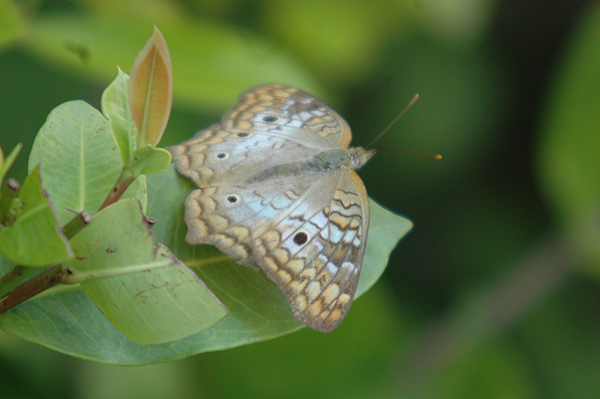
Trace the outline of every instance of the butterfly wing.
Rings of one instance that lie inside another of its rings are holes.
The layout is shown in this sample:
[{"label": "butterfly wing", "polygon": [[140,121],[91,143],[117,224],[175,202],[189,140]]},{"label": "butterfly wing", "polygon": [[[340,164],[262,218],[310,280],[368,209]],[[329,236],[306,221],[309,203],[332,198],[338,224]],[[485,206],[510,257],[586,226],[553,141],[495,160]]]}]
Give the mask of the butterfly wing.
[{"label": "butterfly wing", "polygon": [[283,162],[292,159],[298,160],[307,159],[324,150],[338,147],[347,148],[351,139],[351,131],[344,119],[327,105],[304,91],[285,85],[261,85],[242,93],[237,104],[225,114],[220,122],[200,131],[190,140],[169,148],[178,171],[191,179],[200,187],[219,180],[226,180],[236,172],[236,166],[245,174],[258,173],[265,165],[265,159],[274,159]]},{"label": "butterfly wing", "polygon": [[322,174],[317,181],[301,180],[292,185],[278,184],[262,184],[258,187],[222,186],[211,186],[193,191],[186,200],[186,221],[189,230],[185,241],[191,244],[210,244],[216,246],[238,263],[259,268],[270,278],[287,297],[295,317],[314,329],[326,332],[333,330],[343,320],[349,309],[353,299],[362,266],[369,225],[369,207],[367,193],[361,180],[354,171],[339,171],[335,173]]},{"label": "butterfly wing", "polygon": [[[298,203],[285,220],[254,236],[253,243],[253,256],[260,267],[287,297],[295,317],[313,329],[325,332],[331,331],[339,325],[346,315],[353,300],[362,267],[368,232],[369,220],[369,210],[368,197],[363,183],[354,171],[342,173],[333,193],[329,196],[330,200],[325,207],[314,207],[310,200]],[[325,178],[315,185],[324,190],[330,181]]]},{"label": "butterfly wing", "polygon": [[240,180],[205,186],[191,192],[185,203],[185,219],[189,229],[185,240],[190,244],[208,244],[216,246],[238,263],[249,266],[258,267],[253,254],[253,238],[261,235],[275,225],[285,225],[289,230],[298,222],[290,218],[290,214],[303,203],[311,202],[315,208],[324,208],[327,204],[327,196],[333,195],[333,186],[325,187],[321,184],[314,184],[320,180],[329,180],[335,176],[296,175],[293,179],[277,177],[251,182]]},{"label": "butterfly wing", "polygon": [[178,171],[193,180],[198,186],[186,199],[187,242],[191,244],[212,244],[230,256],[238,263],[259,268],[286,294],[296,318],[317,330],[330,331],[338,325],[347,313],[353,298],[362,264],[369,222],[368,198],[363,183],[354,171],[344,168],[307,172],[305,165],[317,154],[325,150],[348,146],[351,136],[349,126],[336,112],[309,94],[285,85],[262,85],[241,94],[239,102],[217,123],[182,144],[169,148]]},{"label": "butterfly wing", "polygon": [[239,130],[249,132],[271,130],[276,132],[283,128],[287,137],[292,138],[304,139],[307,135],[306,130],[312,132],[309,138],[312,144],[320,143],[316,138],[320,137],[336,147],[348,148],[351,140],[351,131],[346,121],[329,106],[317,98],[306,92],[288,85],[276,84],[264,84],[252,88],[242,93],[239,97],[238,103],[224,115],[223,120],[227,121],[223,126],[228,129]]}]

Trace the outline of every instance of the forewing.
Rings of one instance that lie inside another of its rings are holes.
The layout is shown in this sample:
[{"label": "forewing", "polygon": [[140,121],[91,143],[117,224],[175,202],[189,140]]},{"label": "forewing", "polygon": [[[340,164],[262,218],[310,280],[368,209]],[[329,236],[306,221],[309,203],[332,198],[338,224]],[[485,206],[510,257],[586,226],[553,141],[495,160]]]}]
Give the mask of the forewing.
[{"label": "forewing", "polygon": [[[215,245],[241,263],[246,264],[250,263],[244,239],[266,223],[278,218],[284,218],[290,203],[305,195],[326,172],[321,174],[293,172],[273,177],[273,170],[291,162],[300,165],[310,160],[321,151],[336,147],[330,140],[349,135],[349,129],[343,119],[327,106],[308,94],[292,87],[280,85],[262,85],[241,94],[238,103],[224,115],[221,121],[199,132],[191,139],[169,148],[178,171],[193,180],[200,189],[193,192],[186,201],[186,218],[189,228],[187,241],[192,244],[202,243]],[[327,192],[332,192],[333,188],[318,191],[323,208],[328,204]],[[240,198],[236,203],[228,202],[230,198]],[[261,180],[252,184],[257,177]]]},{"label": "forewing", "polygon": [[[344,171],[326,207],[316,207],[309,201],[302,202],[291,212],[286,221],[297,221],[293,229],[287,224],[278,224],[253,239],[254,259],[271,280],[286,294],[295,317],[313,329],[328,332],[336,328],[346,316],[353,300],[361,270],[368,233],[369,219],[369,207],[367,194],[363,183],[354,171]],[[318,183],[327,183],[326,178]]]},{"label": "forewing", "polygon": [[[255,129],[260,131],[269,130],[275,133],[280,133],[302,140],[307,138],[306,130],[307,130],[324,139],[332,145],[347,148],[351,140],[351,131],[346,121],[329,106],[317,98],[306,92],[291,86],[279,84],[264,84],[249,89],[240,95],[238,103],[223,117],[223,121],[231,122],[223,127],[252,132]],[[316,143],[317,139],[313,136],[311,140]]]},{"label": "forewing", "polygon": [[258,174],[262,168],[294,160],[298,161],[307,160],[319,152],[339,146],[347,148],[351,138],[350,130],[344,119],[324,103],[304,91],[286,85],[261,85],[242,93],[237,104],[225,114],[220,122],[198,132],[193,138],[182,143],[168,148],[172,155],[178,172],[192,179],[200,188],[218,181],[230,182],[241,174]]}]

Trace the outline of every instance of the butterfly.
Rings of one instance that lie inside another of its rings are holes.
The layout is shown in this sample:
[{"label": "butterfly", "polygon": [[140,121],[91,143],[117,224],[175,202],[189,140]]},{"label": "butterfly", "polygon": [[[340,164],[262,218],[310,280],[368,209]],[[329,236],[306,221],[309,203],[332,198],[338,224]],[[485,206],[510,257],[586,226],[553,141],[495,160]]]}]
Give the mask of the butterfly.
[{"label": "butterfly", "polygon": [[362,267],[369,227],[369,201],[365,187],[355,170],[363,166],[376,152],[360,148],[348,148],[351,140],[351,129],[342,117],[322,101],[299,89],[281,84],[264,84],[242,92],[236,105],[223,115],[221,121],[199,132],[191,139],[169,148],[178,172],[192,180],[199,187],[190,193],[185,202],[185,220],[188,227],[186,242],[190,244],[211,244],[229,256],[236,262],[263,271],[287,297],[294,317],[315,330],[329,332],[336,328],[346,316],[352,303]]}]

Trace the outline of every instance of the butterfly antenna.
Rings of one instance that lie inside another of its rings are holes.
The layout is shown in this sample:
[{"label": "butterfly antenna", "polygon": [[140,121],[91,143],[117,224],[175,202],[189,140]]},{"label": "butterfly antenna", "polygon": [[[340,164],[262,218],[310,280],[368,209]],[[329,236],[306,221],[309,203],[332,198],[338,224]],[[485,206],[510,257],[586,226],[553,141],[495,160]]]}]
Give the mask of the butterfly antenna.
[{"label": "butterfly antenna", "polygon": [[[416,93],[409,103],[402,112],[397,115],[394,119],[373,141],[364,148],[368,148],[383,136],[397,121],[416,101],[420,97]],[[389,147],[376,147],[376,149],[387,149],[399,151],[411,154],[425,156],[434,159],[442,159],[442,156],[438,154],[431,154],[402,149]]]},{"label": "butterfly antenna", "polygon": [[370,143],[364,148],[368,148],[383,136],[397,121],[416,101],[419,97],[420,96],[416,93],[409,103],[402,112],[396,116],[394,120]]}]

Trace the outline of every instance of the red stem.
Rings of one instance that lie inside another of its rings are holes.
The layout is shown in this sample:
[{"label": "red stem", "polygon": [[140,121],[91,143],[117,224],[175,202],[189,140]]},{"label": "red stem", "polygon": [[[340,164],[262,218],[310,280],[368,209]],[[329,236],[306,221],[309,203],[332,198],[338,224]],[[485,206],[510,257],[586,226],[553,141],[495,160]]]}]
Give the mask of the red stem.
[{"label": "red stem", "polygon": [[98,210],[99,211],[118,201],[127,189],[135,179],[131,172],[125,173],[127,171],[124,169],[119,178],[115,184],[105,200]]},{"label": "red stem", "polygon": [[60,265],[54,265],[33,278],[16,287],[0,300],[0,314],[32,297],[60,283],[68,273],[67,269],[65,269]]}]

